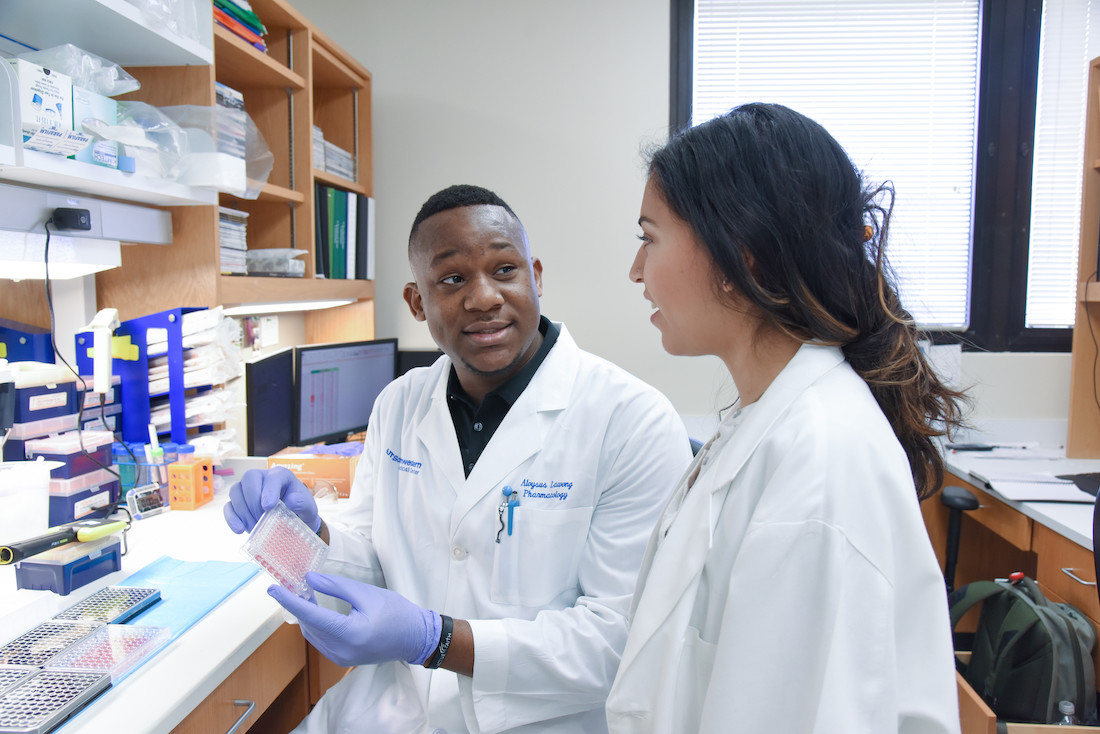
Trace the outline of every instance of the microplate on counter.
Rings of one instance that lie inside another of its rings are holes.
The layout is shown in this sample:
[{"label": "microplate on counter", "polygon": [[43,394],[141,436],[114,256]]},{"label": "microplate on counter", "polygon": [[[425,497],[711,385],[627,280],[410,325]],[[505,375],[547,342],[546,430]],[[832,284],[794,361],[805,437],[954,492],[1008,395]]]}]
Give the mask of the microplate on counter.
[{"label": "microplate on counter", "polygon": [[39,669],[31,666],[13,665],[0,665],[0,696],[2,694],[31,675],[37,673]]},{"label": "microplate on counter", "polygon": [[41,667],[55,656],[89,635],[102,625],[97,622],[77,622],[61,620],[50,620],[42,623],[9,642],[0,648],[0,664],[27,665]]},{"label": "microplate on counter", "polygon": [[75,669],[108,673],[113,681],[117,681],[132,668],[155,653],[168,642],[171,636],[169,628],[165,627],[109,624],[101,627],[85,638],[50,660],[46,669]]},{"label": "microplate on counter", "polygon": [[328,546],[293,512],[280,501],[260,518],[242,549],[255,562],[259,564],[275,581],[303,598],[307,598],[313,593],[304,579],[307,572],[319,570],[327,558]]},{"label": "microplate on counter", "polygon": [[151,588],[116,586],[108,586],[92,594],[86,598],[54,616],[54,619],[82,621],[97,621],[106,624],[121,623],[142,611],[160,599],[160,589]]},{"label": "microplate on counter", "polygon": [[32,676],[0,695],[0,734],[42,734],[55,728],[110,686],[110,677],[100,672],[49,670],[39,670]]}]

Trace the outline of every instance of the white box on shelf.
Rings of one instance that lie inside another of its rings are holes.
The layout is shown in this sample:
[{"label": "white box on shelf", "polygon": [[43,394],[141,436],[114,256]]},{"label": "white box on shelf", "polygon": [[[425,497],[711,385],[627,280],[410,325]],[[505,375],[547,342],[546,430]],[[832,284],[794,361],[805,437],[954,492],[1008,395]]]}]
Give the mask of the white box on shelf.
[{"label": "white box on shelf", "polygon": [[86,146],[91,140],[90,136],[74,132],[72,128],[72,82],[69,76],[21,59],[10,59],[18,81],[17,95],[21,117],[20,121],[24,148],[68,156]]}]

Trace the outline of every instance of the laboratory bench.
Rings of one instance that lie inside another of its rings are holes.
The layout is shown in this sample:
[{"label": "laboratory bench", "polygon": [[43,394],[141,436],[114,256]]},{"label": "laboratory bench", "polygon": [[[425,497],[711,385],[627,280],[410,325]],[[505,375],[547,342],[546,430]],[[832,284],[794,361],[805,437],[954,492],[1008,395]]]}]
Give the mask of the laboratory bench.
[{"label": "laboratory bench", "polygon": [[[1045,595],[1052,601],[1069,603],[1081,611],[1100,631],[1100,601],[1097,594],[1092,538],[1093,504],[1089,502],[1020,502],[1008,500],[970,474],[971,457],[948,453],[945,485],[963,486],[978,498],[979,508],[963,514],[955,582],[956,589],[972,581],[1007,577],[1012,572],[1021,571],[1036,580]],[[995,734],[996,718],[981,698],[958,676],[962,734]],[[922,503],[922,510],[932,543],[942,567],[945,559],[948,512],[936,496]],[[1043,459],[1019,461],[1019,471],[1058,474],[1100,471],[1100,460]],[[1009,725],[1009,733],[1037,732],[1055,728],[1047,725]],[[975,610],[960,622],[959,631],[972,631],[977,618]],[[1094,650],[1094,665],[1100,682],[1100,655]],[[1080,727],[1092,733],[1100,729]],[[1057,731],[1067,731],[1067,727],[1058,727]]]},{"label": "laboratory bench", "polygon": [[[265,592],[272,580],[264,573],[257,573],[198,621],[116,685],[111,687],[55,731],[65,734],[114,734],[121,730],[137,733],[287,732],[301,720],[324,691],[345,672],[323,658],[305,641],[296,626],[286,623],[283,609]],[[221,515],[225,494],[194,511],[169,511],[134,522],[126,537],[127,552],[122,558],[122,569],[62,596],[49,591],[17,590],[14,566],[0,566],[0,626],[6,642],[108,585],[116,585],[164,555],[182,561],[249,561],[241,549],[246,536],[232,534]]]}]

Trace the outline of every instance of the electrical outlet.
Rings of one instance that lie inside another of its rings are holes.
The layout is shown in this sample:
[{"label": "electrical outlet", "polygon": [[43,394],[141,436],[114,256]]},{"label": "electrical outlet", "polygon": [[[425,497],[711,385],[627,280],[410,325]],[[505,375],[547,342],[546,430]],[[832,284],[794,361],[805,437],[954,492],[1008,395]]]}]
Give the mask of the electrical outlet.
[{"label": "electrical outlet", "polygon": [[53,210],[52,223],[57,229],[64,230],[78,230],[87,231],[91,229],[91,224],[90,211],[86,209],[70,208],[60,207]]}]

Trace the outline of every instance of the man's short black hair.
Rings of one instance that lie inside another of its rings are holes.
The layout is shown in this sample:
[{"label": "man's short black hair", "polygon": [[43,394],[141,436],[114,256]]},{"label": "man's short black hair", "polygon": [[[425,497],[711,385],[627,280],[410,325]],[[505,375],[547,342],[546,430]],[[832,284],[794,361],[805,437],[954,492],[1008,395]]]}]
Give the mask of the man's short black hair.
[{"label": "man's short black hair", "polygon": [[411,244],[419,226],[426,219],[438,213],[452,209],[468,206],[488,205],[499,206],[503,208],[519,221],[518,217],[508,204],[494,192],[483,187],[462,184],[450,186],[432,195],[422,206],[415,218],[410,231],[409,240]]}]

